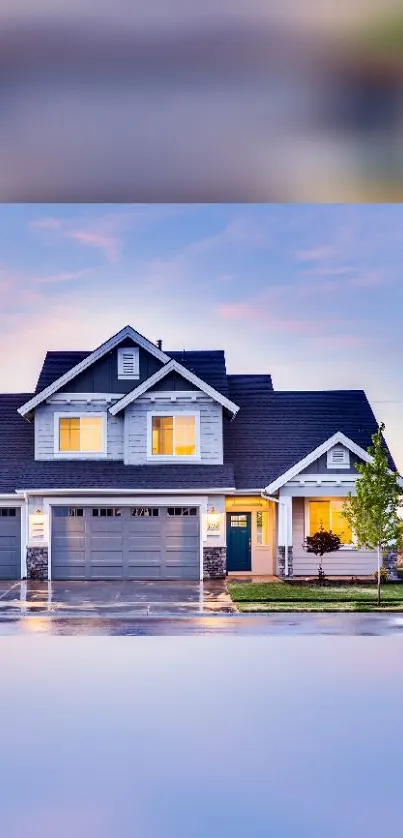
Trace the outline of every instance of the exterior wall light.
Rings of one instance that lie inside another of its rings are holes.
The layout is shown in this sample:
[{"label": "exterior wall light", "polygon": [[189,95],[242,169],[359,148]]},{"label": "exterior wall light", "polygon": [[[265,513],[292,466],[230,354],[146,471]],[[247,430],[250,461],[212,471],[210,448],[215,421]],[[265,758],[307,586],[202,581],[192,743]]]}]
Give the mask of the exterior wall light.
[{"label": "exterior wall light", "polygon": [[207,530],[209,534],[219,533],[221,517],[220,512],[215,509],[215,507],[209,507],[207,514]]}]

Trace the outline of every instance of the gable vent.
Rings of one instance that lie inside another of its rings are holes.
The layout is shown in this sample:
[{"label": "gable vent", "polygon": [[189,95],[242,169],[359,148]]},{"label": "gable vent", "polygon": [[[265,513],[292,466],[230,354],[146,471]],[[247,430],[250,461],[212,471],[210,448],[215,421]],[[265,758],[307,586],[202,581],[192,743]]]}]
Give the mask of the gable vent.
[{"label": "gable vent", "polygon": [[118,379],[139,379],[139,351],[138,347],[128,348],[124,348],[118,349]]},{"label": "gable vent", "polygon": [[350,466],[350,461],[349,450],[342,445],[336,445],[328,451],[327,456],[327,466],[330,467],[337,467],[335,468]]}]

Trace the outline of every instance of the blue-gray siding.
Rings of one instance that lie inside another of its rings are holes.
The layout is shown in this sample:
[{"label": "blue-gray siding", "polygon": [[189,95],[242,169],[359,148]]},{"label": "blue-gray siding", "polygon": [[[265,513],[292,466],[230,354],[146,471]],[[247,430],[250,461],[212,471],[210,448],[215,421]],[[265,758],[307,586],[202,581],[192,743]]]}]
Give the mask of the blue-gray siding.
[{"label": "blue-gray siding", "polygon": [[[169,400],[159,400],[154,404],[148,399],[139,399],[127,407],[125,413],[125,447],[126,457],[125,461],[129,464],[140,464],[147,463],[147,414],[151,411],[162,411],[179,413],[200,412],[200,444],[201,462],[207,464],[223,464],[223,413],[221,405],[207,398],[193,402],[188,401],[182,402],[177,401],[173,403]],[[192,468],[190,462],[187,468]]]},{"label": "blue-gray siding", "polygon": [[38,407],[35,412],[35,460],[55,460],[54,447],[55,425],[54,413],[69,413],[73,414],[84,413],[105,412],[107,419],[107,460],[123,460],[123,431],[124,419],[123,415],[113,417],[108,411],[109,404],[104,403],[88,404],[80,402],[44,404]]}]

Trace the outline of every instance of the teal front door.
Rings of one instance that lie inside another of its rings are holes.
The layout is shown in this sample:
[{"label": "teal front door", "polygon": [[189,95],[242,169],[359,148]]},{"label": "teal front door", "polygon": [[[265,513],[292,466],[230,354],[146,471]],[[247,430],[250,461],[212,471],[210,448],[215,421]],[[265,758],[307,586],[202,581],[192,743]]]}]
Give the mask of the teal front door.
[{"label": "teal front door", "polygon": [[227,513],[227,571],[251,571],[251,513],[232,513]]}]

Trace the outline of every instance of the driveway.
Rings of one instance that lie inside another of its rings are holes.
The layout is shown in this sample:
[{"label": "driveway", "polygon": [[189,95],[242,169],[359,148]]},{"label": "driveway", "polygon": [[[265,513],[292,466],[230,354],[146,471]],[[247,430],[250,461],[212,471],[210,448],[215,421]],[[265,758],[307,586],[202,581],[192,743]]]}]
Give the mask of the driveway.
[{"label": "driveway", "polygon": [[229,614],[237,612],[227,591],[225,581],[218,581],[203,582],[130,581],[120,582],[38,582],[32,581],[0,582],[0,620],[13,619],[35,615],[45,617],[117,618],[128,619],[139,617],[188,617],[212,614]]}]

